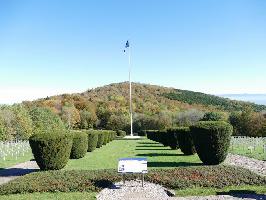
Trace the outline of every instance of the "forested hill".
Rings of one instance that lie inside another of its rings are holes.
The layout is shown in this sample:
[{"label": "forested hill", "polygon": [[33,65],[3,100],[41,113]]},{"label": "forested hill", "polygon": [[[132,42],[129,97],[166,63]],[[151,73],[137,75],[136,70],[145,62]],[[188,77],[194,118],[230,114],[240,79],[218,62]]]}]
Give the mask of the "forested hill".
[{"label": "forested hill", "polygon": [[212,105],[219,109],[227,111],[239,111],[243,110],[243,107],[247,106],[251,107],[254,111],[258,112],[266,109],[266,105],[260,105],[253,103],[241,101],[231,100],[230,99],[207,94],[185,90],[176,89],[174,92],[166,93],[162,94],[167,98],[183,102],[190,104],[199,104],[203,105],[208,106]]},{"label": "forested hill", "polygon": [[[136,112],[145,113],[147,112],[151,114],[165,108],[172,111],[177,109],[180,110],[184,110],[192,108],[207,110],[238,111],[242,111],[244,107],[248,106],[252,108],[253,110],[258,112],[266,109],[266,105],[258,105],[253,103],[233,100],[230,99],[202,93],[165,87],[147,84],[133,83],[132,91],[134,104],[135,106]],[[108,102],[113,101],[119,104],[123,105],[127,105],[129,95],[129,87],[127,81],[122,83],[111,84],[106,86],[93,89],[81,94],[83,96],[91,101],[96,102]]]},{"label": "forested hill", "polygon": [[[258,112],[266,109],[266,105],[259,105],[252,103],[232,100],[212,95],[196,92],[165,87],[153,85],[136,83],[132,83],[132,93],[134,112],[149,115],[157,114],[160,112],[177,112],[191,109],[195,109],[205,111],[209,110],[224,111],[239,111],[248,106],[252,108],[253,110]],[[49,97],[31,102],[24,102],[24,104],[42,106],[51,108],[55,112],[60,114],[62,111],[62,107],[67,106],[72,106],[79,110],[90,107],[89,110],[98,113],[108,109],[108,112],[121,114],[128,113],[129,107],[129,87],[128,82],[123,82],[121,83],[116,83],[93,89],[91,89],[83,93],[78,94],[66,94]]]},{"label": "forested hill", "polygon": [[[153,129],[161,129],[168,127],[179,125],[183,125],[189,122],[196,121],[200,119],[205,111],[215,111],[228,112],[241,110],[248,106],[255,111],[266,110],[266,106],[262,106],[246,102],[234,101],[228,99],[201,93],[158,86],[138,83],[132,83],[132,90],[134,116],[134,130]],[[83,93],[71,94],[64,94],[34,101],[22,103],[28,108],[39,107],[48,108],[58,115],[69,128],[103,128],[117,130],[127,130],[130,123],[129,114],[129,85],[127,81],[122,83],[117,83],[89,90]]]}]

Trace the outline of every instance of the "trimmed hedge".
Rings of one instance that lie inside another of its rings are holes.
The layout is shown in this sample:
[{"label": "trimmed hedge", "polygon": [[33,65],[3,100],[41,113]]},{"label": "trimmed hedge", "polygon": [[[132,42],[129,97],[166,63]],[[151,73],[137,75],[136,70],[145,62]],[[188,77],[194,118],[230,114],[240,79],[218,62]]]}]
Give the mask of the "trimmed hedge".
[{"label": "trimmed hedge", "polygon": [[179,147],[181,150],[185,155],[192,155],[196,153],[196,152],[193,141],[191,133],[189,127],[181,127],[176,129],[177,138],[179,146]]},{"label": "trimmed hedge", "polygon": [[117,134],[116,131],[110,131],[111,137],[111,141],[112,141],[116,138]]},{"label": "trimmed hedge", "polygon": [[204,122],[199,122],[196,124],[190,127],[194,144],[199,157],[204,164],[210,165],[214,165],[219,164],[224,161],[228,153],[228,149],[230,145],[230,141],[233,130],[233,127],[228,123],[221,121],[206,121]]},{"label": "trimmed hedge", "polygon": [[102,147],[104,140],[104,133],[102,131],[98,131],[98,139],[96,147],[98,148]]},{"label": "trimmed hedge", "polygon": [[98,142],[98,131],[93,130],[89,130],[88,132],[87,130],[88,142],[88,147],[87,151],[90,152],[94,151],[96,149]]},{"label": "trimmed hedge", "polygon": [[51,133],[49,134],[38,134],[34,135],[29,138],[29,142],[32,150],[32,152],[37,163],[41,170],[58,170],[64,168],[67,163],[69,159],[71,151],[73,141],[73,137],[71,133],[67,133],[55,134]]},{"label": "trimmed hedge", "polygon": [[71,152],[70,157],[72,159],[78,159],[84,157],[88,149],[88,136],[85,132],[79,131],[71,131],[71,132],[73,135],[73,143]]},{"label": "trimmed hedge", "polygon": [[147,137],[148,139],[158,142],[158,133],[157,135],[158,130],[147,130],[145,131],[147,135]]},{"label": "trimmed hedge", "polygon": [[[0,195],[40,192],[81,192],[90,191],[99,192],[102,188],[106,188],[121,180],[121,176],[114,170],[70,170],[72,171],[64,170],[58,171],[49,171],[32,173],[18,178],[0,186]],[[177,190],[182,189],[199,187],[208,188],[210,187],[215,188],[222,188],[228,186],[255,185],[262,186],[266,184],[266,178],[258,175],[246,169],[228,166],[203,166],[199,167],[181,167],[170,169],[154,170],[150,170],[145,179],[146,181],[159,184],[165,187]],[[137,175],[127,175],[128,180],[135,179]]]},{"label": "trimmed hedge", "polygon": [[104,140],[103,145],[107,145],[105,144],[109,143],[110,136],[109,131],[105,130],[102,131],[104,135]]},{"label": "trimmed hedge", "polygon": [[178,149],[179,147],[177,136],[177,130],[179,129],[174,128],[172,129],[168,129],[167,131],[168,135],[168,139],[169,143],[168,143],[171,149]]}]

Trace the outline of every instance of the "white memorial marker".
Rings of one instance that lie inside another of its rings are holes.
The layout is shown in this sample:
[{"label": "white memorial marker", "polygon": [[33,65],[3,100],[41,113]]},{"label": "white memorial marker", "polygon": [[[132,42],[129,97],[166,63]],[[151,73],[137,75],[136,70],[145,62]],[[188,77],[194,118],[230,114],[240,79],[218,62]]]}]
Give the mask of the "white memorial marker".
[{"label": "white memorial marker", "polygon": [[118,173],[121,173],[123,176],[123,183],[125,183],[125,174],[131,174],[135,173],[142,174],[142,186],[143,188],[144,180],[144,174],[146,174],[148,172],[147,167],[147,158],[120,158],[118,164]]}]

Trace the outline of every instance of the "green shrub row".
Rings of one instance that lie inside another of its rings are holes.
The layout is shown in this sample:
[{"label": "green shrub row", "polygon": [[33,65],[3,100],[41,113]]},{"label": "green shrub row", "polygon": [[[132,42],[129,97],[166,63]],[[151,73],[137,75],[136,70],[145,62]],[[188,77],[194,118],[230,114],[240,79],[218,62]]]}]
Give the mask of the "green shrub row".
[{"label": "green shrub row", "polygon": [[41,170],[58,170],[64,168],[68,161],[70,157],[72,159],[77,159],[81,158],[85,156],[86,152],[90,152],[95,151],[96,147],[100,148],[101,146],[106,144],[115,139],[116,135],[116,131],[106,130],[81,130],[77,131],[72,131],[65,133],[41,134],[36,134],[30,137],[29,141],[31,146],[32,152],[37,163]]},{"label": "green shrub row", "polygon": [[172,148],[170,149],[178,149],[179,147],[176,135],[174,129],[170,129],[166,131],[165,130],[161,131],[157,130],[146,130],[145,132],[147,136],[148,139],[158,142],[164,145],[164,146],[168,146]]},{"label": "green shrub row", "polygon": [[107,130],[83,130],[78,132],[81,132],[87,136],[87,140],[84,141],[87,141],[87,147],[86,151],[88,152],[92,152],[93,151],[97,148],[99,148],[106,144],[115,139],[116,135],[116,133],[115,131]]},{"label": "green shrub row", "polygon": [[224,161],[228,153],[228,150],[230,145],[230,141],[233,130],[232,126],[230,124],[223,121],[201,121],[190,127],[181,127],[173,129],[170,129],[166,131],[150,130],[145,131],[147,135],[148,139],[161,143],[165,146],[169,146],[173,149],[180,148],[182,152],[186,155],[191,155],[197,152],[198,156],[204,164],[210,165],[214,165],[219,164]]},{"label": "green shrub row", "polygon": [[[114,170],[75,170],[69,171],[61,170],[59,171],[49,171],[32,173],[18,178],[0,186],[0,195],[40,192],[72,192],[99,191],[103,188],[109,187],[116,182],[121,181],[121,176]],[[222,166],[211,166],[189,167],[182,167],[170,169],[156,170],[150,170],[148,174],[144,176],[146,181],[156,183],[168,188],[175,189],[175,190],[182,189],[200,187],[211,188],[221,188],[229,186],[254,185],[261,186],[266,185],[266,178],[258,175],[246,169],[220,165]],[[136,175],[129,176],[128,174],[127,179],[135,179]]]}]

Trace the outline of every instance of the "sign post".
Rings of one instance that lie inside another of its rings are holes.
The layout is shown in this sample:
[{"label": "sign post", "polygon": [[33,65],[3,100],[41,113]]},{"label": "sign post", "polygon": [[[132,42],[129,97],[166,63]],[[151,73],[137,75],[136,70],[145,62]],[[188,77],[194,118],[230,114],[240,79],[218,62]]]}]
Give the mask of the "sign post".
[{"label": "sign post", "polygon": [[121,173],[123,178],[123,184],[125,184],[125,175],[128,174],[135,174],[133,173],[141,174],[142,176],[142,188],[144,185],[144,173],[145,175],[148,171],[147,170],[147,158],[120,158],[118,164],[118,173]]}]

